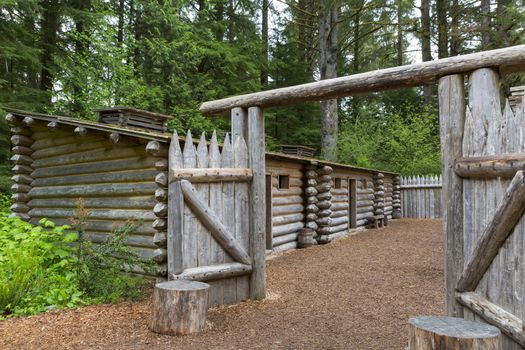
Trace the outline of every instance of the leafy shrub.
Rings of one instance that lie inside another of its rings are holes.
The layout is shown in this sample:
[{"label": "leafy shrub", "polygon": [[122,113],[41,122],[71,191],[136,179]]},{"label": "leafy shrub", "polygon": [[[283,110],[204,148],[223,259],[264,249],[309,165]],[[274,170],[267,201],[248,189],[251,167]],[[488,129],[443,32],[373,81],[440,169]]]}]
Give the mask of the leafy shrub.
[{"label": "leafy shrub", "polygon": [[143,261],[136,251],[126,245],[126,237],[135,231],[140,222],[131,219],[121,225],[115,225],[109,235],[100,244],[95,244],[86,237],[85,226],[90,213],[85,207],[84,199],[79,198],[76,203],[77,208],[74,213],[74,218],[71,219],[74,227],[78,233],[78,244],[76,248],[77,266],[77,276],[80,287],[94,302],[115,302],[121,299],[136,299],[142,296],[142,287],[145,283],[145,279],[131,275],[133,272],[140,271],[153,274],[153,261]]},{"label": "leafy shrub", "polygon": [[12,204],[11,195],[9,192],[0,192],[0,212],[9,212],[11,204]]},{"label": "leafy shrub", "polygon": [[81,292],[77,287],[76,275],[72,272],[75,265],[75,260],[71,253],[70,244],[76,240],[76,234],[65,232],[71,227],[65,226],[56,226],[50,221],[43,219],[39,223],[43,226],[34,226],[21,220],[17,217],[9,218],[7,213],[0,213],[0,313],[17,315],[38,313],[50,307],[72,307],[81,303]]},{"label": "leafy shrub", "polygon": [[53,308],[68,308],[86,304],[104,302],[115,302],[125,298],[137,299],[141,296],[146,279],[130,274],[135,271],[153,272],[153,263],[142,261],[137,253],[125,244],[127,236],[136,229],[138,223],[130,221],[114,228],[105,241],[95,244],[85,238],[84,227],[90,212],[84,208],[83,201],[79,200],[73,223],[78,232],[74,233],[69,225],[57,226],[49,220],[42,219],[39,226],[33,226],[17,217],[9,218],[7,212],[0,213],[0,316],[36,314]]}]

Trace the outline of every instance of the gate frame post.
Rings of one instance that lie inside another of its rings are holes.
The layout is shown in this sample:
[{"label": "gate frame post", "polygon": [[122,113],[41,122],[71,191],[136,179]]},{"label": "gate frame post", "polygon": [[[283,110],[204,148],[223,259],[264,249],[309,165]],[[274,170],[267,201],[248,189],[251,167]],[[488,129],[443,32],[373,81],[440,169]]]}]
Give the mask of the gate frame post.
[{"label": "gate frame post", "polygon": [[444,240],[444,246],[445,254],[444,258],[445,274],[446,312],[450,316],[463,317],[463,309],[456,299],[455,295],[457,283],[463,270],[464,261],[463,212],[463,180],[454,173],[454,163],[455,159],[463,156],[462,145],[463,140],[466,105],[465,100],[464,79],[463,75],[456,74],[443,77],[439,81],[438,91],[439,99],[440,134],[442,161],[442,197]]},{"label": "gate frame post", "polygon": [[250,247],[249,252],[252,262],[252,270],[250,280],[250,299],[257,300],[266,298],[266,184],[265,151],[264,115],[261,107],[251,107],[247,109],[241,108],[235,108],[231,110],[232,141],[238,136],[243,136],[246,141],[248,149],[248,156],[249,166],[252,170],[253,176],[250,184],[249,199],[250,233]]}]

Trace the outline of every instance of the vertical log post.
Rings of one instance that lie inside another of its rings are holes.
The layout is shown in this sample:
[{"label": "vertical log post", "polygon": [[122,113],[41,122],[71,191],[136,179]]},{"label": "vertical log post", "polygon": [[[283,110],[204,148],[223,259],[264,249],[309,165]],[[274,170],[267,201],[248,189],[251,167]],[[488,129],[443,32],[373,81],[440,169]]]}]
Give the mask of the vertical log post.
[{"label": "vertical log post", "polygon": [[393,179],[392,203],[393,212],[392,213],[392,218],[395,219],[400,219],[402,215],[401,212],[401,208],[400,187],[401,181],[399,175],[396,175]]},{"label": "vertical log post", "polygon": [[462,146],[465,117],[465,102],[464,83],[462,75],[452,75],[441,78],[439,82],[439,101],[440,131],[442,162],[442,199],[445,251],[445,273],[446,307],[448,316],[463,317],[462,309],[455,299],[455,288],[462,271],[464,262],[463,249],[463,188],[462,179],[457,176],[453,170],[454,160],[462,156]]},{"label": "vertical log post", "polygon": [[266,200],[265,185],[265,144],[264,121],[263,110],[259,107],[251,107],[248,109],[247,126],[247,136],[249,165],[253,172],[253,176],[250,188],[250,228],[251,238],[250,242],[251,246],[250,253],[252,260],[252,271],[250,285],[250,299],[263,299],[266,295],[266,263],[265,259],[266,211],[265,198]]}]

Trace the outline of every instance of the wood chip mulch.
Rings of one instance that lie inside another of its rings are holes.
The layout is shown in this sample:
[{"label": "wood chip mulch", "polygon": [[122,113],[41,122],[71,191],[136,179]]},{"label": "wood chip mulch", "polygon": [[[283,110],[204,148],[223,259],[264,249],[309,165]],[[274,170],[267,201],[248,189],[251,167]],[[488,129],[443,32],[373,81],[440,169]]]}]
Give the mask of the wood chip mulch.
[{"label": "wood chip mulch", "polygon": [[248,301],[235,306],[210,309],[207,330],[197,335],[178,337],[157,335],[148,330],[149,301],[111,305],[97,305],[72,310],[51,312],[41,315],[0,321],[0,349],[403,349],[407,343],[407,322],[409,317],[416,315],[438,315],[444,313],[444,292],[442,235],[441,220],[414,220],[404,219],[391,222],[387,228],[367,231],[321,246],[288,252],[268,261],[268,298],[263,301]]}]

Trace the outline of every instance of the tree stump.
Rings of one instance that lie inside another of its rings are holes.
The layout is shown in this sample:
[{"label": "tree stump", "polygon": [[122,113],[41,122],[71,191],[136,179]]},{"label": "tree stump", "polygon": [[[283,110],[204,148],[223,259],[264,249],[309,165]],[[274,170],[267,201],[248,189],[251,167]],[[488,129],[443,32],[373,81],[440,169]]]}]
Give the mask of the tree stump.
[{"label": "tree stump", "polygon": [[209,284],[194,281],[182,280],[175,280],[156,284],[153,295],[152,310],[150,328],[153,332],[170,335],[178,335],[194,333],[203,330],[206,324],[208,304],[208,296]]},{"label": "tree stump", "polygon": [[501,333],[499,329],[490,325],[474,321],[469,321],[464,319],[452,317],[427,316],[413,317],[409,321],[409,350],[461,350],[465,349],[484,350],[501,350],[500,337]]}]

